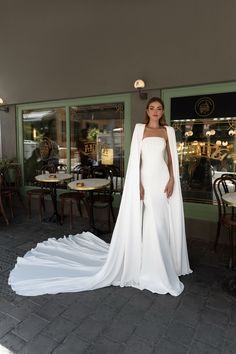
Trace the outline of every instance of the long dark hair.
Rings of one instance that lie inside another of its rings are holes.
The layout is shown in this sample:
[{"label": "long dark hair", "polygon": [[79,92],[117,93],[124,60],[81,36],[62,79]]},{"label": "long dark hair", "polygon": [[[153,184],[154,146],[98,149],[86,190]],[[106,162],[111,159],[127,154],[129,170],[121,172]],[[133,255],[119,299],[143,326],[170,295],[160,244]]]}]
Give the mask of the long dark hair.
[{"label": "long dark hair", "polygon": [[[147,113],[147,111],[151,103],[155,102],[159,102],[161,105],[164,111],[164,103],[162,99],[158,97],[153,97],[151,98],[150,98],[148,102],[147,102],[145,114],[145,119],[144,123],[147,124],[148,124],[150,119]],[[167,125],[164,113],[163,114],[159,122],[160,126],[164,126]]]}]

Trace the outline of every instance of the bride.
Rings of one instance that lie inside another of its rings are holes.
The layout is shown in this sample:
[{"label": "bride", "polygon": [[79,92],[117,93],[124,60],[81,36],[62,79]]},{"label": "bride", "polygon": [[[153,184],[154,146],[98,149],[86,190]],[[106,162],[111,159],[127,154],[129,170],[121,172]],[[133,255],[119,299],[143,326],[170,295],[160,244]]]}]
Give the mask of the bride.
[{"label": "bride", "polygon": [[179,179],[178,160],[174,129],[166,125],[164,115],[164,105],[162,99],[153,97],[148,101],[146,109],[146,124],[137,124],[133,134],[125,184],[117,220],[113,233],[110,245],[89,232],[66,237],[58,239],[52,238],[40,243],[23,257],[18,257],[17,262],[9,277],[9,283],[14,291],[18,294],[31,296],[45,294],[55,294],[61,292],[76,292],[90,290],[108,286],[131,286],[141,290],[146,289],[154,293],[177,296],[185,289],[178,276],[192,273],[189,265],[186,241],[182,198]]}]

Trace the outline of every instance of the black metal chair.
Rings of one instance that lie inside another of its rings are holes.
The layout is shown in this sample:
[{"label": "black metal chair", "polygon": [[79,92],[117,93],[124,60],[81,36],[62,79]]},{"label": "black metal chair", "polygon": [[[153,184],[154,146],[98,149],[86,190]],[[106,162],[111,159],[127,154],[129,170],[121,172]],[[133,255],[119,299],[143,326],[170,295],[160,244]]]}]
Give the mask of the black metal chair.
[{"label": "black metal chair", "polygon": [[[55,171],[52,172],[54,173],[67,173],[67,165],[62,163],[57,163],[59,164],[54,165]],[[62,181],[57,184],[57,189],[67,189],[67,181]]]},{"label": "black metal chair", "polygon": [[218,217],[216,237],[214,246],[215,252],[216,250],[220,235],[221,229],[221,225],[227,228],[229,232],[229,242],[230,250],[229,267],[232,268],[233,266],[234,251],[233,240],[233,230],[236,225],[236,221],[235,208],[231,206],[228,206],[226,202],[224,201],[222,197],[225,193],[234,192],[236,191],[236,179],[232,176],[227,175],[223,175],[214,181],[213,188],[215,196],[217,201],[218,209]]},{"label": "black metal chair", "polygon": [[92,208],[94,209],[98,209],[102,210],[106,209],[107,211],[108,232],[112,231],[111,230],[111,214],[114,224],[116,219],[113,207],[113,174],[111,169],[107,166],[96,166],[92,168],[92,177],[95,178],[102,178],[109,179],[110,181],[110,185],[100,190],[96,190],[93,194],[92,197],[92,201],[90,201],[92,204]]},{"label": "black metal chair", "polygon": [[[28,214],[30,219],[31,217],[31,202],[33,197],[37,198],[38,200],[38,205],[39,209],[40,219],[42,222],[43,214],[44,212],[45,214],[45,197],[49,195],[52,199],[52,191],[47,184],[39,183],[35,181],[35,186],[36,188],[29,189],[26,193],[28,201]],[[55,168],[53,166],[45,165],[38,171],[37,171],[36,175],[46,173],[46,171],[50,173],[54,173],[55,172]]]},{"label": "black metal chair", "polygon": [[9,221],[7,217],[3,203],[4,202],[2,201],[7,199],[10,209],[12,219],[13,217],[13,204],[12,202],[13,194],[11,190],[5,188],[4,178],[4,174],[2,173],[0,173],[0,213],[2,214],[5,221],[8,226],[9,222]]},{"label": "black metal chair", "polygon": [[115,166],[116,165],[107,166],[112,173],[113,177],[113,195],[119,195],[121,196],[123,192],[124,182],[124,177],[121,172],[119,167]]},{"label": "black metal chair", "polygon": [[62,172],[66,173],[67,171],[67,165],[65,164],[59,163],[55,165],[55,172]]},{"label": "black metal chair", "polygon": [[91,166],[82,166],[78,167],[74,168],[76,169],[71,170],[71,174],[73,175],[74,180],[83,179],[89,178],[92,177],[92,170]]},{"label": "black metal chair", "polygon": [[[74,191],[67,191],[69,192],[61,193],[59,197],[61,201],[61,223],[64,223],[65,207],[66,204],[69,204],[69,211],[70,225],[70,229],[72,229],[73,225],[73,205],[75,204],[81,217],[83,216],[82,208],[82,204],[87,212],[88,215],[88,207],[87,203],[86,194],[82,192],[78,191],[72,192]],[[89,173],[90,173],[86,168],[84,169],[80,168],[75,171],[72,170],[71,173],[73,176],[73,180],[78,180],[82,178],[86,178],[89,177]]]},{"label": "black metal chair", "polygon": [[6,167],[4,171],[4,180],[5,190],[9,189],[8,190],[12,193],[12,196],[17,195],[18,198],[22,205],[24,206],[23,198],[22,197],[20,192],[20,188],[22,183],[22,179],[21,170],[20,164],[16,163],[9,163]]}]

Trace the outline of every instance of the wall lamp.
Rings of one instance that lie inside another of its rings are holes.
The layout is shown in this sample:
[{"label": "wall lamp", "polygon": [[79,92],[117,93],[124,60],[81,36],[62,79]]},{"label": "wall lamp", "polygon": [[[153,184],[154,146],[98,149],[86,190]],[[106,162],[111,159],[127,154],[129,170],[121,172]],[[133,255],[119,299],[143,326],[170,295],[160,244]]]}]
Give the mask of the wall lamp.
[{"label": "wall lamp", "polygon": [[6,105],[2,106],[4,101],[3,100],[0,96],[0,111],[10,112],[9,111],[9,106]]},{"label": "wall lamp", "polygon": [[143,80],[139,79],[135,81],[134,84],[134,88],[138,90],[139,95],[140,99],[147,99],[148,96],[147,93],[143,92],[142,91],[143,88],[145,88],[145,82]]}]

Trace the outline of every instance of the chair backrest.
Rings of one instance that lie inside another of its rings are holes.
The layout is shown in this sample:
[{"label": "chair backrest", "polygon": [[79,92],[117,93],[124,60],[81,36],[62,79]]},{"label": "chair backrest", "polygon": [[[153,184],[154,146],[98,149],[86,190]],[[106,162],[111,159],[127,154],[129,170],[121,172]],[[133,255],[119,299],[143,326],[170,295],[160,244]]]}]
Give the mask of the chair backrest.
[{"label": "chair backrest", "polygon": [[65,164],[60,163],[55,165],[56,172],[65,172],[66,174],[67,170],[67,165]]},{"label": "chair backrest", "polygon": [[46,171],[50,173],[54,173],[56,172],[56,168],[55,165],[43,165],[40,170],[41,175],[42,174],[46,173]]},{"label": "chair backrest", "polygon": [[73,174],[73,178],[74,180],[85,179],[91,177],[92,177],[91,170],[91,166],[79,166],[81,167],[76,167],[76,169],[73,169],[71,172],[72,176]]},{"label": "chair backrest", "polygon": [[20,188],[22,180],[21,169],[20,165],[18,164],[13,163],[7,165],[4,172],[4,179],[5,187],[8,187],[14,190],[18,190]]},{"label": "chair backrest", "polygon": [[113,191],[115,194],[119,194],[121,195],[123,191],[124,181],[124,176],[122,176],[120,169],[120,168],[114,165],[109,166],[109,168],[111,171],[113,175]]},{"label": "chair backrest", "polygon": [[236,191],[236,178],[233,177],[235,176],[232,176],[225,174],[215,180],[213,186],[214,193],[217,201],[218,209],[218,215],[220,219],[222,215],[223,215],[227,213],[228,209],[227,205],[225,203],[222,198],[222,197],[225,193],[234,192]]},{"label": "chair backrest", "polygon": [[109,188],[112,192],[114,188],[113,183],[113,175],[112,171],[109,167],[100,165],[101,166],[96,166],[92,167],[91,173],[93,178],[103,178],[108,179],[110,180],[110,184]]},{"label": "chair backrest", "polygon": [[0,193],[1,191],[4,187],[4,175],[1,171],[0,176]]}]

